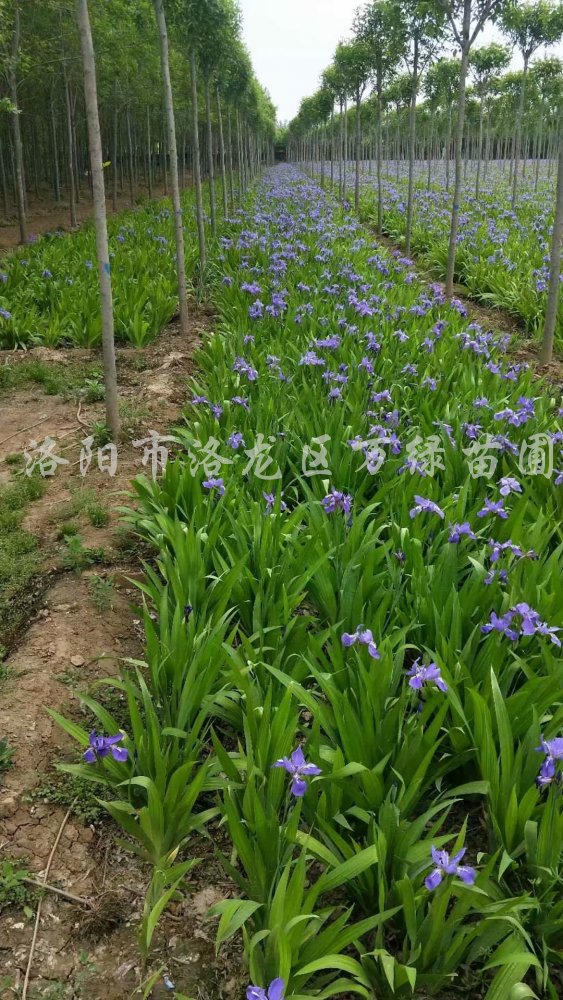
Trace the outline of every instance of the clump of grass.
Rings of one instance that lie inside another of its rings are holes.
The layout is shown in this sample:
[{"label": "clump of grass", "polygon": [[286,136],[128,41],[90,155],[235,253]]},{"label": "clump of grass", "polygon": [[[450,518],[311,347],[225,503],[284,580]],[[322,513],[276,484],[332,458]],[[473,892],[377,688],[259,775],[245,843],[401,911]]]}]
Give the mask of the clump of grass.
[{"label": "clump of grass", "polygon": [[13,750],[9,745],[7,738],[0,738],[0,773],[7,770],[12,766]]},{"label": "clump of grass", "polygon": [[8,646],[30,614],[35,600],[34,583],[38,576],[42,561],[37,538],[21,527],[26,506],[43,495],[46,484],[38,474],[30,477],[22,476],[14,483],[0,490],[0,646]]},{"label": "clump of grass", "polygon": [[30,906],[34,901],[36,894],[24,881],[29,877],[29,872],[24,868],[9,860],[0,861],[0,911],[9,906],[16,906],[23,907],[27,917],[32,917]]},{"label": "clump of grass", "polygon": [[66,540],[66,547],[61,559],[61,564],[64,569],[76,572],[81,573],[86,569],[93,565],[103,563],[106,559],[106,554],[104,548],[90,548],[84,546],[81,538],[79,534],[69,536]]},{"label": "clump of grass", "polygon": [[89,587],[92,600],[99,613],[103,613],[113,607],[114,588],[112,579],[93,574],[89,580]]},{"label": "clump of grass", "polygon": [[57,775],[44,785],[34,789],[29,797],[33,801],[40,801],[54,804],[67,809],[72,806],[73,814],[86,825],[98,822],[105,814],[105,810],[99,803],[96,796],[95,785],[69,774]]}]

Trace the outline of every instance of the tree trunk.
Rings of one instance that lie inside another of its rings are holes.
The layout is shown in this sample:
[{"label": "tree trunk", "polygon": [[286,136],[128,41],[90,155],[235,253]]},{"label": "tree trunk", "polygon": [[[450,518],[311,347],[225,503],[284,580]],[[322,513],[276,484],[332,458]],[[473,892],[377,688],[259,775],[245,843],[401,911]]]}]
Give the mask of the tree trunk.
[{"label": "tree trunk", "polygon": [[113,127],[113,159],[112,182],[112,207],[114,212],[117,212],[118,169],[118,120],[117,97],[117,79],[114,82],[114,104]]},{"label": "tree trunk", "polygon": [[213,143],[213,138],[211,112],[211,104],[210,85],[209,78],[206,76],[204,80],[204,89],[206,116],[207,156],[208,164],[209,195],[210,211],[210,217],[212,233],[215,235],[217,230],[216,215],[216,204],[214,174]]},{"label": "tree trunk", "polygon": [[518,171],[520,156],[521,137],[523,116],[524,112],[527,76],[529,59],[529,55],[525,54],[524,59],[523,72],[518,111],[516,121],[513,156],[514,165],[513,169],[512,186],[512,208],[514,209],[517,199]]},{"label": "tree trunk", "polygon": [[449,193],[450,185],[450,158],[451,136],[452,112],[451,104],[448,109],[448,115],[446,136],[445,149],[446,188]]},{"label": "tree trunk", "polygon": [[218,126],[221,174],[223,201],[223,213],[225,220],[229,215],[228,195],[226,165],[226,154],[224,140],[223,124],[219,86],[217,83],[216,90],[216,102]]},{"label": "tree trunk", "polygon": [[152,199],[153,195],[152,161],[152,152],[151,129],[150,111],[147,104],[147,172],[148,194],[149,199]]},{"label": "tree trunk", "polygon": [[469,46],[472,0],[464,0],[464,9],[462,35],[462,45],[460,75],[457,111],[458,115],[455,142],[455,170],[454,191],[451,220],[447,267],[445,293],[450,298],[453,294],[453,289],[456,255],[462,179],[462,148],[465,114],[466,83],[469,55]]},{"label": "tree trunk", "polygon": [[409,114],[409,139],[408,154],[409,158],[408,173],[408,189],[405,246],[406,255],[410,255],[412,231],[414,188],[415,152],[416,130],[416,104],[418,88],[418,70],[419,48],[418,37],[415,33],[414,41],[413,58],[412,87]]},{"label": "tree trunk", "polygon": [[175,229],[176,257],[176,264],[178,280],[180,323],[181,332],[187,336],[188,330],[188,309],[182,210],[179,185],[176,133],[172,90],[170,74],[168,37],[163,0],[154,0],[155,10],[159,35],[161,70],[164,93],[164,102],[168,132],[168,145],[170,150],[171,164],[171,182]]},{"label": "tree trunk", "polygon": [[63,70],[67,125],[68,164],[69,182],[69,196],[70,218],[71,228],[77,228],[76,199],[75,178],[74,165],[75,167],[74,152],[72,114],[70,91],[66,69],[66,60],[63,56]]},{"label": "tree trunk", "polygon": [[18,108],[18,112],[11,115],[13,131],[14,159],[15,167],[15,189],[20,235],[20,243],[25,244],[27,240],[27,224],[25,202],[25,191],[23,157],[23,150],[18,103],[17,82],[17,72],[19,61],[20,33],[21,33],[20,22],[19,0],[15,0],[14,11],[14,26],[12,40],[12,49],[7,74],[10,97],[13,105]]},{"label": "tree trunk", "polygon": [[133,150],[131,126],[130,109],[128,105],[126,112],[127,146],[128,144],[128,173],[130,196],[130,203],[133,207],[135,203],[135,184],[133,164]]},{"label": "tree trunk", "polygon": [[348,105],[346,97],[344,103],[343,141],[344,143],[344,164],[342,188],[342,197],[344,201],[346,199],[347,181],[347,170],[349,153],[348,146]]},{"label": "tree trunk", "polygon": [[232,129],[231,110],[229,107],[227,125],[228,129],[227,138],[228,168],[229,184],[231,204],[234,209],[235,203],[234,174],[233,167],[233,146]]},{"label": "tree trunk", "polygon": [[202,273],[206,267],[206,245],[203,210],[199,137],[198,101],[197,78],[197,69],[195,53],[192,49],[189,56],[191,81],[192,113],[192,123],[193,133],[192,137],[196,202],[196,210],[199,246],[200,267]]},{"label": "tree trunk", "polygon": [[377,222],[377,231],[380,236],[382,232],[383,214],[382,181],[382,80],[380,75],[377,81],[377,179],[378,199]]},{"label": "tree trunk", "polygon": [[359,212],[360,182],[360,168],[362,135],[361,130],[361,97],[358,93],[356,96],[356,134],[355,179],[354,202],[355,211]]},{"label": "tree trunk", "polygon": [[3,212],[6,220],[9,216],[9,201],[4,158],[2,140],[0,136],[0,184],[2,191]]},{"label": "tree trunk", "polygon": [[55,112],[53,101],[51,101],[51,129],[53,153],[53,184],[55,200],[58,205],[61,199],[59,164],[59,157],[57,135],[57,128]]},{"label": "tree trunk", "polygon": [[477,158],[476,179],[475,194],[476,198],[479,199],[480,187],[481,161],[482,157],[483,126],[483,102],[481,99],[480,104],[479,127],[478,139]]},{"label": "tree trunk", "polygon": [[331,111],[330,128],[330,184],[331,192],[334,188],[334,111],[332,107]]},{"label": "tree trunk", "polygon": [[343,101],[340,100],[339,131],[339,198],[342,199],[343,195],[343,175],[344,167],[343,163],[344,155],[344,132],[343,109]]},{"label": "tree trunk", "polygon": [[563,129],[559,136],[558,168],[555,212],[550,261],[550,276],[542,346],[540,356],[540,364],[546,364],[552,360],[554,336],[557,319],[560,288],[561,247],[563,236]]},{"label": "tree trunk", "polygon": [[112,298],[103,167],[103,160],[98,110],[95,63],[87,0],[75,0],[84,69],[84,88],[93,186],[94,216],[101,301],[103,361],[106,396],[106,420],[113,442],[118,439],[120,427],[119,420]]}]

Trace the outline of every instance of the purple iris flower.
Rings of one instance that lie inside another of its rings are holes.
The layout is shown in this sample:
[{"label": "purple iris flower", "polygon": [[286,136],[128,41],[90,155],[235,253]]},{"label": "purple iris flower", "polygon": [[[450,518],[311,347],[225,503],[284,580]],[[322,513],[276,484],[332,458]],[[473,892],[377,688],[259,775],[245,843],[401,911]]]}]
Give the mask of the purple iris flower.
[{"label": "purple iris flower", "polygon": [[246,1000],[284,1000],[284,992],[285,984],[283,979],[279,978],[274,978],[266,989],[253,985],[249,985],[246,992]]},{"label": "purple iris flower", "polygon": [[431,500],[415,495],[414,498],[416,504],[409,512],[411,519],[414,519],[419,513],[424,512],[437,514],[442,519],[446,516],[439,506]]},{"label": "purple iris flower", "polygon": [[459,876],[466,885],[473,885],[476,878],[476,872],[472,867],[459,865],[459,863],[466,853],[465,847],[450,859],[449,853],[444,850],[438,850],[432,845],[431,853],[435,867],[431,873],[426,877],[425,882],[426,888],[430,891],[434,890],[440,885],[445,875]]},{"label": "purple iris flower", "polygon": [[206,396],[202,395],[195,395],[191,401],[193,405],[209,405],[209,401]]},{"label": "purple iris flower", "polygon": [[545,758],[540,768],[536,783],[540,788],[548,786],[555,781],[560,782],[562,778],[561,772],[557,770],[556,763],[558,761],[563,760],[563,737],[558,737],[551,740],[545,740],[542,734],[540,746],[535,749],[545,754]]},{"label": "purple iris flower", "polygon": [[370,656],[374,659],[380,659],[380,654],[374,641],[372,631],[363,627],[363,625],[359,625],[356,629],[354,633],[344,633],[341,637],[342,644],[347,648],[351,647],[357,642],[362,645],[366,645]]},{"label": "purple iris flower", "polygon": [[473,405],[474,407],[479,409],[482,408],[488,408],[490,404],[486,397],[478,397],[474,400]]},{"label": "purple iris flower", "polygon": [[507,511],[504,508],[504,499],[497,501],[492,501],[488,498],[486,498],[482,509],[477,513],[477,517],[483,518],[490,514],[494,514],[498,516],[502,519],[507,519],[509,515]]},{"label": "purple iris flower", "polygon": [[217,478],[212,477],[207,480],[203,481],[203,488],[210,490],[217,490],[219,497],[223,496],[225,492],[225,487],[223,479],[221,477]]},{"label": "purple iris flower", "polygon": [[519,482],[514,477],[502,477],[499,481],[500,488],[499,493],[504,497],[508,496],[511,492],[518,493],[522,493],[522,488]]},{"label": "purple iris flower", "polygon": [[476,536],[468,522],[464,522],[461,524],[456,524],[451,526],[450,535],[448,541],[457,545],[460,541],[462,536],[466,536],[475,541]]},{"label": "purple iris flower", "polygon": [[97,735],[93,730],[89,735],[89,747],[83,755],[83,759],[88,763],[95,763],[111,754],[114,759],[119,762],[125,762],[128,758],[128,749],[116,746],[124,739],[124,734],[120,733],[113,736],[106,737]]},{"label": "purple iris flower", "polygon": [[231,403],[234,405],[239,405],[248,412],[250,411],[249,403],[248,399],[239,395],[237,395],[231,398]]},{"label": "purple iris flower", "polygon": [[243,436],[241,432],[233,432],[228,439],[228,444],[233,450],[237,450],[242,447],[245,448],[245,441]]},{"label": "purple iris flower", "polygon": [[295,797],[303,797],[307,789],[307,783],[304,778],[321,774],[321,769],[314,764],[306,762],[302,749],[299,746],[289,757],[285,757],[276,761],[272,766],[285,769],[292,777],[291,790]]},{"label": "purple iris flower", "polygon": [[[266,509],[265,513],[270,515],[275,505],[276,499],[276,495],[272,493],[263,492],[263,496],[266,503]],[[283,512],[287,511],[287,504],[281,499],[282,493],[280,496],[280,511]]]},{"label": "purple iris flower", "polygon": [[322,501],[322,505],[325,513],[331,514],[341,509],[346,515],[350,516],[353,500],[352,496],[339,491],[331,491]]},{"label": "purple iris flower", "polygon": [[409,677],[409,686],[415,690],[421,690],[426,683],[433,683],[444,693],[448,690],[447,685],[441,675],[440,668],[433,662],[425,666],[420,664],[420,658],[417,658],[410,669],[406,672]]},{"label": "purple iris flower", "polygon": [[561,648],[561,641],[555,633],[561,630],[559,627],[550,627],[546,623],[541,621],[539,613],[524,602],[515,605],[512,611],[521,616],[521,635],[528,636],[538,633],[549,637],[553,644]]},{"label": "purple iris flower", "polygon": [[481,627],[482,634],[489,634],[494,631],[504,634],[508,638],[515,642],[519,637],[519,632],[515,631],[511,626],[514,614],[511,610],[499,617],[493,610],[489,622]]},{"label": "purple iris flower", "polygon": [[7,321],[11,319],[12,318],[12,314],[7,310],[2,307],[0,307],[0,316]]}]

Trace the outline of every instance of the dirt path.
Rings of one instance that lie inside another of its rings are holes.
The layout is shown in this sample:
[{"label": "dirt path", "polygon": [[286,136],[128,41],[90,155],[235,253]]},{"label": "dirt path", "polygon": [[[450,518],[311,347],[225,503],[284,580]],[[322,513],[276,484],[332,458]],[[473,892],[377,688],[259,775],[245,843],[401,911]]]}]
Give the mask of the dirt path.
[{"label": "dirt path", "polygon": [[[118,362],[127,436],[119,449],[117,473],[113,479],[93,468],[82,479],[77,461],[82,440],[104,411],[102,402],[82,406],[78,422],[76,401],[44,394],[40,387],[24,387],[0,401],[0,466],[4,483],[15,476],[4,460],[24,448],[32,434],[39,440],[49,434],[70,463],[56,471],[43,497],[27,507],[24,526],[39,537],[42,565],[39,602],[30,615],[29,626],[1,666],[0,699],[2,719],[0,733],[14,750],[13,768],[0,774],[0,999],[20,996],[29,954],[37,899],[34,888],[20,882],[10,890],[18,905],[5,905],[11,864],[25,868],[29,877],[40,878],[69,806],[73,811],[55,852],[48,883],[94,903],[85,909],[50,892],[44,897],[28,997],[124,1000],[140,982],[136,933],[148,871],[115,844],[116,832],[86,787],[55,770],[56,761],[77,759],[76,748],[45,711],[46,705],[88,724],[74,692],[88,690],[97,679],[117,673],[123,656],[142,657],[142,630],[134,608],[138,593],[129,579],[140,575],[140,555],[120,527],[115,505],[123,503],[131,478],[141,470],[142,452],[131,445],[153,428],[163,434],[178,419],[192,365],[193,348],[211,318],[196,314],[187,343],[172,326],[154,345],[143,350],[120,350]],[[227,996],[237,985],[223,960],[216,962],[212,944],[213,930],[203,922],[209,905],[228,894],[229,888],[207,845],[200,844],[207,862],[194,870],[193,894],[163,921],[156,948],[157,958],[185,994],[211,998]],[[62,367],[93,361],[93,353],[43,350],[28,353]],[[83,551],[98,553],[96,564],[82,566]],[[161,983],[152,996],[169,995]],[[61,534],[71,520],[74,535]],[[69,549],[71,538],[80,538],[80,545]],[[33,430],[23,430],[41,419]],[[22,358],[10,356],[13,365]]]}]

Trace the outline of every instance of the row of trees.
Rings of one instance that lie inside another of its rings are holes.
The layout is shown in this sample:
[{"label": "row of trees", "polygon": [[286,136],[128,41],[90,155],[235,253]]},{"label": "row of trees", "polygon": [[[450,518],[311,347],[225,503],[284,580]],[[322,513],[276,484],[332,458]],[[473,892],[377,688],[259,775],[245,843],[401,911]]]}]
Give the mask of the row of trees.
[{"label": "row of trees", "polygon": [[[561,143],[561,120],[563,89],[561,62],[554,58],[530,63],[540,47],[556,43],[563,36],[563,5],[557,0],[375,0],[356,10],[352,40],[338,44],[332,64],[323,72],[319,91],[303,100],[298,115],[286,131],[289,158],[321,162],[321,183],[324,183],[324,161],[328,153],[332,181],[338,149],[340,195],[345,197],[350,125],[354,130],[355,177],[354,202],[359,205],[360,172],[365,153],[364,123],[368,121],[367,140],[369,150],[375,147],[378,198],[377,227],[381,234],[383,218],[383,158],[408,161],[405,249],[408,255],[411,245],[416,160],[426,158],[431,179],[433,165],[444,159],[446,184],[450,188],[450,160],[453,151],[453,184],[446,294],[452,296],[464,165],[473,154],[477,162],[476,193],[492,154],[509,160],[513,208],[517,203],[523,155],[554,158]],[[476,42],[487,22],[497,23],[508,43],[476,48]],[[523,62],[522,72],[503,75],[515,50]],[[548,310],[546,322],[552,337],[556,319]],[[348,114],[348,102],[352,102],[353,114]]]},{"label": "row of trees", "polygon": [[[61,198],[65,162],[72,224],[76,223],[76,203],[81,193],[80,177],[85,172],[93,201],[101,303],[107,425],[114,440],[120,435],[114,338],[111,275],[106,216],[105,168],[110,168],[115,202],[119,172],[126,168],[132,201],[142,173],[151,193],[155,167],[159,165],[165,185],[168,177],[174,210],[180,322],[182,331],[187,332],[188,310],[183,221],[180,188],[188,154],[195,189],[200,265],[202,272],[206,263],[206,235],[202,180],[204,166],[208,177],[209,216],[211,231],[216,232],[219,209],[225,217],[264,161],[271,158],[275,134],[275,108],[255,77],[240,35],[240,16],[234,0],[109,0],[0,0],[0,66],[4,80],[4,93],[0,97],[0,184],[7,210],[8,192],[6,158],[12,175],[22,243],[27,241],[26,180],[31,174],[37,186],[47,167],[52,173],[55,198]],[[216,177],[221,179],[218,207]],[[180,158],[178,134],[183,139]]]},{"label": "row of trees", "polygon": [[[77,224],[77,205],[92,193],[79,41],[74,14],[74,0],[0,0],[0,216],[10,217],[17,209],[22,243],[27,239],[26,211],[29,193],[68,203],[70,226]],[[182,14],[181,5],[171,5],[170,70],[174,90],[181,184],[185,187],[195,174],[194,105],[190,72],[191,52],[196,61],[198,140],[203,175],[221,174],[222,150],[226,150],[226,171],[237,164],[237,154],[242,144],[241,158],[265,153],[273,137],[275,113],[268,96],[255,79],[249,57],[239,37],[237,7],[226,5],[219,16],[205,3],[192,3]],[[109,190],[115,210],[120,192],[125,191],[133,205],[142,189],[150,197],[157,188],[170,193],[170,156],[160,75],[159,47],[152,0],[92,0],[89,11],[95,50],[103,153]],[[227,177],[227,198],[231,197],[234,183]],[[215,225],[216,207],[209,207]],[[13,108],[21,112],[15,120]]]}]

